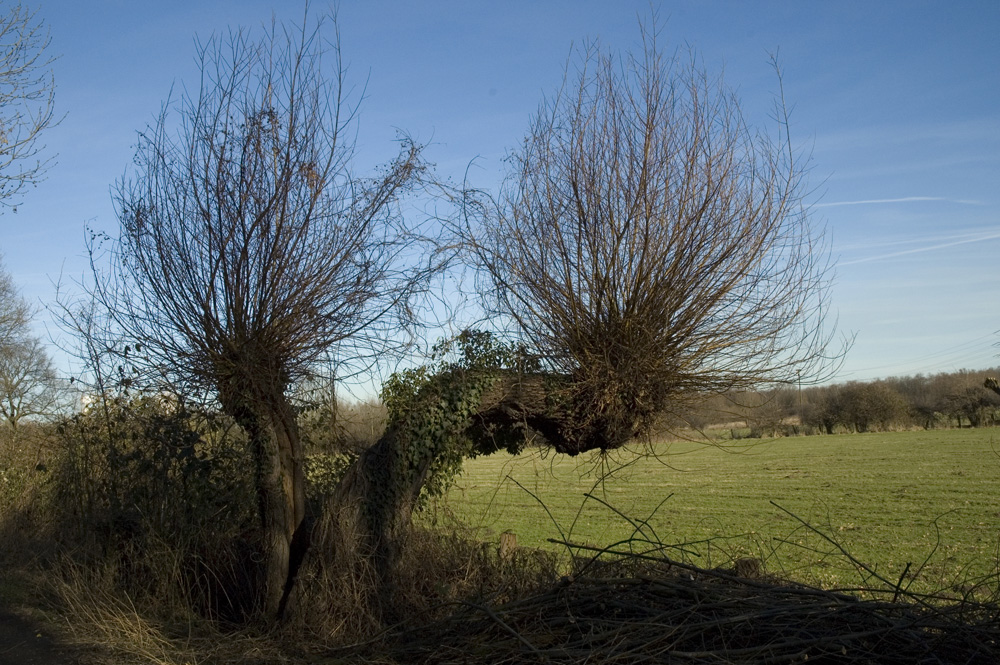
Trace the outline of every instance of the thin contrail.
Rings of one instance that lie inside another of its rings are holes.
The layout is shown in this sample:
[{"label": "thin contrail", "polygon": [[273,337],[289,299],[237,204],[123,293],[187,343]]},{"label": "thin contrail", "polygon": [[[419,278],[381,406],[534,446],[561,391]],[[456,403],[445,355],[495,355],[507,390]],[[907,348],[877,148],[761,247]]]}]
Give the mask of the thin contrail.
[{"label": "thin contrail", "polygon": [[929,235],[889,240],[877,240],[868,239],[836,246],[840,252],[851,252],[863,250],[885,249],[902,245],[926,245],[935,243],[952,242],[958,240],[970,240],[974,241],[982,239],[984,235],[991,233],[994,229],[982,229],[974,232],[958,233],[952,233],[945,235]]},{"label": "thin contrail", "polygon": [[921,197],[907,197],[884,199],[877,199],[820,203],[815,204],[811,207],[817,208],[843,206],[873,204],[895,203],[906,202],[933,202],[948,201],[968,205],[981,205],[981,202],[973,200],[953,200],[942,197]]},{"label": "thin contrail", "polygon": [[868,262],[941,249],[954,246],[993,239],[1000,238],[1000,233],[994,233],[935,245],[890,253],[843,262],[838,262],[837,266],[844,266]]}]

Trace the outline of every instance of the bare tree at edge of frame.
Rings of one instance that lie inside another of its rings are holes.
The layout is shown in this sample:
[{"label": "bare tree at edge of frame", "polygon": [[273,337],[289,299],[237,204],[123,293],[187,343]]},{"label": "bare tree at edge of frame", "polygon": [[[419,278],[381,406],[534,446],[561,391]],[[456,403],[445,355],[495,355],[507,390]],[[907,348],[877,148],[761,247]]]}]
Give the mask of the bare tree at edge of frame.
[{"label": "bare tree at edge of frame", "polygon": [[39,155],[43,147],[37,143],[44,130],[59,122],[54,115],[55,84],[51,68],[54,58],[50,56],[50,38],[42,20],[36,21],[36,12],[20,4],[5,8],[0,18],[0,121],[0,205],[16,210],[18,195],[24,186],[40,183],[52,159],[40,159]]},{"label": "bare tree at edge of frame", "polygon": [[351,171],[353,145],[350,132],[355,108],[347,106],[337,40],[323,38],[333,21],[319,21],[313,29],[275,26],[257,43],[241,30],[199,45],[200,88],[165,106],[156,124],[140,135],[132,176],[119,182],[114,192],[121,234],[110,246],[110,270],[102,271],[97,243],[91,243],[96,295],[122,340],[141,350],[145,369],[193,394],[209,394],[247,432],[254,458],[264,554],[263,609],[269,616],[280,615],[308,540],[302,448],[290,391],[332,347],[387,351],[414,320],[410,305],[439,266],[425,256],[417,262],[413,230],[404,227],[397,197],[421,179],[420,147],[404,140],[398,157],[372,178],[357,178]]},{"label": "bare tree at edge of frame", "polygon": [[497,199],[470,195],[463,229],[472,260],[483,276],[481,288],[489,313],[509,323],[514,336],[541,359],[552,377],[547,409],[561,425],[551,429],[554,447],[563,452],[614,449],[647,432],[655,415],[697,397],[768,384],[821,378],[845,351],[830,352],[832,332],[826,328],[831,271],[825,246],[802,204],[802,170],[788,134],[788,117],[782,95],[778,95],[771,134],[749,127],[737,96],[698,67],[696,59],[664,56],[652,30],[643,29],[643,51],[616,57],[592,45],[581,53],[575,77],[568,70],[562,90],[543,102],[522,145],[509,155],[509,174]]},{"label": "bare tree at edge of frame", "polygon": [[9,429],[11,440],[17,442],[21,420],[52,416],[63,403],[63,392],[51,361],[40,339],[32,334],[30,325],[33,311],[29,304],[20,294],[10,274],[0,264],[0,423]]}]

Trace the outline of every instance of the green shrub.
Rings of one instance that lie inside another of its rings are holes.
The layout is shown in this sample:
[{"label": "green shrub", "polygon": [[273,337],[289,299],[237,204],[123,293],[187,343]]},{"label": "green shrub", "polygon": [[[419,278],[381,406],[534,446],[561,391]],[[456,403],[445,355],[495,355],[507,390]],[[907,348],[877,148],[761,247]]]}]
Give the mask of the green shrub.
[{"label": "green shrub", "polygon": [[185,407],[172,400],[157,396],[134,399],[111,399],[64,420],[56,429],[60,450],[52,471],[52,489],[48,511],[56,528],[54,534],[62,549],[81,553],[93,564],[111,569],[118,585],[129,594],[144,594],[187,609],[238,620],[254,612],[258,583],[246,575],[255,569],[250,561],[259,554],[257,503],[253,465],[239,430],[214,414]]},{"label": "green shrub", "polygon": [[306,493],[310,502],[318,502],[332,494],[350,466],[357,459],[356,455],[345,453],[316,453],[305,456]]},{"label": "green shrub", "polygon": [[80,518],[83,523],[140,527],[163,538],[215,529],[220,525],[246,522],[255,503],[252,485],[252,466],[241,439],[227,434],[224,426],[214,415],[193,411],[160,397],[130,400],[117,399],[64,420],[57,429],[63,452],[55,472],[59,507],[72,519]]},{"label": "green shrub", "polygon": [[418,502],[418,507],[425,506],[429,498],[443,495],[461,470],[464,460],[505,449],[514,454],[520,452],[526,442],[520,432],[497,430],[484,423],[473,422],[472,418],[479,406],[483,395],[505,372],[538,371],[537,363],[527,355],[524,349],[507,344],[488,332],[466,330],[435,345],[431,362],[423,366],[394,373],[383,385],[381,399],[388,412],[388,422],[397,430],[401,443],[400,463],[406,468],[400,469],[400,477],[406,478],[413,469],[420,469],[427,458],[431,460]]}]

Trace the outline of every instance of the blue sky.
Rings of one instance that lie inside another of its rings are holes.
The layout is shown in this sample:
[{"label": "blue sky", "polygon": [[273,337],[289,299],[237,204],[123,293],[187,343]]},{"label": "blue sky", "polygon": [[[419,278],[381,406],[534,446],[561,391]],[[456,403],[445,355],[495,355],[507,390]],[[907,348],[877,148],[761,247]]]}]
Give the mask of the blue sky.
[{"label": "blue sky", "polygon": [[[858,335],[837,381],[998,366],[1000,318],[1000,1],[958,2],[720,2],[656,1],[667,45],[695,47],[710,72],[724,71],[727,83],[739,91],[750,119],[765,119],[777,87],[767,54],[778,50],[796,146],[811,154],[808,200],[816,223],[826,225],[838,264],[832,302],[842,331]],[[459,179],[473,160],[472,181],[488,189],[498,182],[504,151],[518,143],[541,99],[560,83],[572,46],[596,37],[607,47],[626,50],[638,44],[637,16],[649,16],[649,1],[341,1],[338,12],[344,56],[356,97],[362,92],[356,169],[363,173],[394,155],[397,130],[431,144],[426,154],[441,174]],[[6,267],[32,302],[49,302],[60,274],[72,279],[85,271],[84,223],[113,232],[116,226],[109,188],[130,164],[136,132],[152,120],[171,88],[196,82],[194,39],[237,26],[257,27],[274,13],[279,20],[300,20],[302,3],[272,0],[147,2],[140,0],[74,2],[39,0],[37,9],[50,27],[56,64],[58,110],[66,117],[45,139],[58,161],[44,183],[26,193],[18,212],[0,215],[0,247]]]}]

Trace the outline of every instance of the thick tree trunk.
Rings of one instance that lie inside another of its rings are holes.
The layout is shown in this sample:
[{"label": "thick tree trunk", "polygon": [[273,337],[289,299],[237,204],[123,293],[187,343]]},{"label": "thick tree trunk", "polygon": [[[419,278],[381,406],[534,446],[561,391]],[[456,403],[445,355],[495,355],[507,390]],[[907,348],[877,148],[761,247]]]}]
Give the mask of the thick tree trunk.
[{"label": "thick tree trunk", "polygon": [[268,547],[264,607],[266,615],[280,617],[283,612],[285,600],[292,586],[308,540],[305,530],[306,505],[304,463],[299,432],[294,410],[283,394],[267,407],[266,415],[273,444],[268,451],[271,458],[268,482],[262,485],[269,491],[261,504],[267,506],[266,515],[262,514],[266,542]]},{"label": "thick tree trunk", "polygon": [[282,392],[244,407],[228,409],[248,435],[256,469],[256,485],[261,528],[263,563],[260,605],[265,617],[280,617],[284,608],[285,599],[292,585],[308,541],[307,526],[305,521],[306,505],[304,470],[300,438],[294,410]]}]

